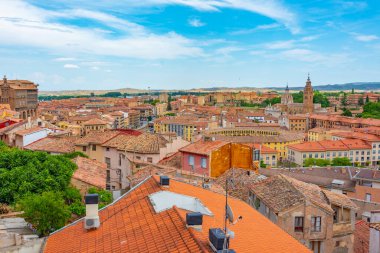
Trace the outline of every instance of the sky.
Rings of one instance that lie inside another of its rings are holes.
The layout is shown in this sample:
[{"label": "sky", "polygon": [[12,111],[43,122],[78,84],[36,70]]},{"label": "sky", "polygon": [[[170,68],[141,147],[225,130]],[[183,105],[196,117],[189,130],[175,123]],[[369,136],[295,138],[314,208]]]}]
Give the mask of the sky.
[{"label": "sky", "polygon": [[319,85],[355,82],[380,81],[380,1],[310,0],[306,1],[292,0],[92,0],[0,0],[0,74],[5,75],[10,79],[27,79],[38,83],[41,90],[114,89],[122,88],[153,89],[182,89],[218,87],[285,87],[287,83],[292,87],[304,86],[308,72],[314,85]]}]

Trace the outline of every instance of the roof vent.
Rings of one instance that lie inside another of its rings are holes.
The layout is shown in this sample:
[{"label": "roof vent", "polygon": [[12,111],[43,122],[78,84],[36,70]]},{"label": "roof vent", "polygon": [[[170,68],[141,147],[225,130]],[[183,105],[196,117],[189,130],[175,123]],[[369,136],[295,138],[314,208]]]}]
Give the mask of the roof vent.
[{"label": "roof vent", "polygon": [[169,187],[169,184],[170,180],[168,176],[160,176],[160,185],[165,187]]},{"label": "roof vent", "polygon": [[203,230],[202,229],[203,218],[203,214],[199,212],[195,212],[191,213],[187,213],[186,216],[186,225],[187,227],[191,227],[199,231]]},{"label": "roof vent", "polygon": [[212,247],[213,252],[217,252],[217,253],[221,252],[226,253],[234,253],[236,252],[232,249],[228,249],[229,245],[229,237],[226,238],[226,236],[223,230],[219,228],[210,228],[209,231],[209,242],[211,249]]},{"label": "roof vent", "polygon": [[89,230],[90,229],[95,229],[99,227],[100,225],[100,221],[98,213],[98,208],[99,198],[98,194],[87,194],[85,197],[86,211],[86,215],[84,221],[84,225],[85,229]]}]

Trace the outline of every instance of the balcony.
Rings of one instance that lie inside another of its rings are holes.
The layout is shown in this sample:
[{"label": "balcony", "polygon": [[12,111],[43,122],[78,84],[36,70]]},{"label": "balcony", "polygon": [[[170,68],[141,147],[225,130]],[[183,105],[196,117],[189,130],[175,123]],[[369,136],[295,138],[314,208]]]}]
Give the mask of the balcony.
[{"label": "balcony", "polygon": [[334,223],[333,226],[333,236],[343,235],[345,234],[349,234],[353,233],[352,226],[351,222],[347,221],[347,222]]}]

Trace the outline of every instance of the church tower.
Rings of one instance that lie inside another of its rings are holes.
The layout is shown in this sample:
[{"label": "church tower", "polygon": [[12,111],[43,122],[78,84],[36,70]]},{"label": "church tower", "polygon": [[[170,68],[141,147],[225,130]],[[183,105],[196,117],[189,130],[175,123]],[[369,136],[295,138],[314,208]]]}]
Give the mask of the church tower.
[{"label": "church tower", "polygon": [[308,78],[306,82],[306,85],[304,89],[303,101],[304,109],[304,113],[311,113],[314,111],[313,98],[313,90],[310,79],[310,75],[308,73]]},{"label": "church tower", "polygon": [[281,100],[281,104],[288,105],[288,104],[292,104],[293,102],[293,96],[290,94],[288,85],[287,84],[285,91],[286,92],[282,95]]}]

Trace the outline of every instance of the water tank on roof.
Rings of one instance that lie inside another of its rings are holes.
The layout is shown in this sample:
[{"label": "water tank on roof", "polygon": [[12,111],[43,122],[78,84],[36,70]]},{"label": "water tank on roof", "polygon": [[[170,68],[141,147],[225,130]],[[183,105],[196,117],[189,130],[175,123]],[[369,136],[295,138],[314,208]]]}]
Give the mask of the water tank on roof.
[{"label": "water tank on roof", "polygon": [[186,216],[186,224],[189,226],[197,226],[202,225],[203,220],[203,216],[202,213],[198,212],[194,212],[192,213],[187,213]]},{"label": "water tank on roof", "polygon": [[[210,228],[209,231],[209,241],[210,245],[214,252],[218,252],[223,250],[225,239],[226,236],[223,230],[219,228]],[[224,248],[228,249],[229,243],[229,239],[227,236],[226,241],[226,247]]]}]

